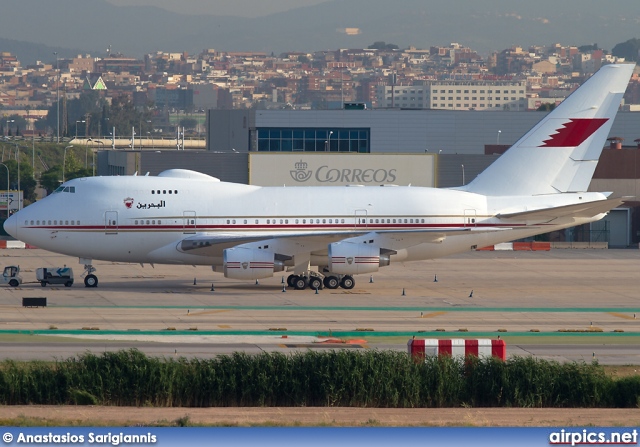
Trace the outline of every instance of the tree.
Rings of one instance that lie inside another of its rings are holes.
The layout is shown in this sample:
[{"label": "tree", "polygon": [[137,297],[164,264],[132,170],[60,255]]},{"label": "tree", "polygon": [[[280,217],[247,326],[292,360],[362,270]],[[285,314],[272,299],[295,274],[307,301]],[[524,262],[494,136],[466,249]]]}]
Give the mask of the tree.
[{"label": "tree", "polygon": [[550,111],[554,110],[556,106],[555,103],[544,103],[535,110],[540,111]]},{"label": "tree", "polygon": [[400,47],[394,44],[387,44],[386,42],[382,41],[377,41],[372,44],[372,45],[368,46],[368,49],[387,50],[396,50]]},{"label": "tree", "polygon": [[62,165],[56,165],[51,168],[43,173],[40,178],[40,186],[46,190],[47,194],[51,194],[60,184],[62,180]]},{"label": "tree", "polygon": [[579,52],[584,53],[586,53],[592,51],[598,50],[598,46],[597,43],[595,43],[591,45],[583,45],[578,47]]},{"label": "tree", "polygon": [[[20,188],[23,192],[23,198],[25,202],[25,205],[34,201],[36,197],[35,192],[37,184],[36,180],[33,177],[33,171],[31,165],[23,160],[20,164]],[[4,161],[4,164],[8,167],[9,174],[10,188],[16,190],[18,189],[18,164],[17,160],[12,159]],[[0,189],[5,189],[7,184],[7,170],[3,169],[0,172]]]},{"label": "tree", "polygon": [[194,118],[181,118],[179,122],[179,126],[188,129],[193,129],[197,127],[198,123],[196,119]]},{"label": "tree", "polygon": [[633,61],[637,62],[639,59],[640,43],[640,39],[634,38],[622,43],[615,45],[612,50],[612,54],[617,57],[622,57],[629,61]]},{"label": "tree", "polygon": [[152,128],[147,121],[151,121],[152,115],[150,105],[146,105],[143,111],[137,111],[130,99],[124,95],[113,98],[109,113],[109,127],[116,127],[116,135],[130,135],[134,126],[138,135],[143,135]]}]

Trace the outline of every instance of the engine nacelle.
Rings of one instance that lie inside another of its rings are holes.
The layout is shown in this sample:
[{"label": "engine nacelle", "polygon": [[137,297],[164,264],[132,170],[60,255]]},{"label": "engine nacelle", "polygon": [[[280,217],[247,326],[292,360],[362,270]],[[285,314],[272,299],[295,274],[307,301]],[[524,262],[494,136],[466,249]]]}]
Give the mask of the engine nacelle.
[{"label": "engine nacelle", "polygon": [[380,265],[380,249],[377,245],[342,241],[334,243],[328,245],[329,269],[333,273],[349,275],[377,272]]},{"label": "engine nacelle", "polygon": [[274,261],[275,257],[274,253],[269,251],[237,247],[223,250],[223,260],[224,276],[228,278],[246,280],[258,279],[272,277],[275,269],[280,268],[276,271],[281,271],[283,267],[280,263],[276,266]]}]

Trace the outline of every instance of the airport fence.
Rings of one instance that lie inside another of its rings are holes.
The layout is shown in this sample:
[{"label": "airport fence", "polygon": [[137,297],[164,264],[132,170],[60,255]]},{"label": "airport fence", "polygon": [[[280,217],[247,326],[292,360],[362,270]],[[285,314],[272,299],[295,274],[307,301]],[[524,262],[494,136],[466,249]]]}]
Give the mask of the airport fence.
[{"label": "airport fence", "polygon": [[267,353],[252,355],[241,353],[209,359],[169,359],[148,357],[135,349],[99,355],[87,354],[53,363],[3,361],[0,365],[0,405],[58,405],[63,404],[129,406],[189,407],[260,406],[325,406],[405,408],[438,407],[638,407],[640,393],[640,377],[612,378],[596,363],[560,363],[529,358],[512,358],[504,362],[498,359],[469,357],[464,360],[434,357],[417,362],[404,353],[372,350],[364,352],[339,351],[297,353],[290,355]]}]

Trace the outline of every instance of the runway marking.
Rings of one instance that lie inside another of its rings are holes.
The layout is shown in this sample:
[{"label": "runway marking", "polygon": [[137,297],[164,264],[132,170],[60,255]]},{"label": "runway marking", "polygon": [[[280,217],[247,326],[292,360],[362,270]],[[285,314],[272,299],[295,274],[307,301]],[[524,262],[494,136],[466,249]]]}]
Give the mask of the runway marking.
[{"label": "runway marking", "polygon": [[633,316],[621,313],[615,312],[609,312],[610,315],[624,319],[633,320],[637,319]]},{"label": "runway marking", "polygon": [[[204,306],[198,305],[190,306],[184,305],[154,306],[140,305],[110,306],[98,305],[94,306],[88,305],[56,305],[55,308],[84,309],[184,309],[185,311],[191,307],[207,310],[251,310],[266,311],[270,310],[307,311],[311,310],[324,311],[377,311],[388,312],[392,311],[399,312],[492,312],[507,312],[556,313],[640,313],[640,308],[557,308],[549,307],[545,308],[509,307],[431,307],[427,306],[419,307],[404,307],[390,306],[386,307],[374,306],[369,307],[365,306],[298,306],[294,307],[290,305],[284,306]],[[166,293],[179,293],[170,291]]]},{"label": "runway marking", "polygon": [[444,315],[448,313],[444,311],[439,311],[437,312],[432,312],[427,314],[421,315],[420,319],[421,318],[431,318]]},{"label": "runway marking", "polygon": [[218,309],[214,310],[208,310],[197,312],[189,313],[189,315],[198,315],[215,314],[220,313],[229,312],[233,309]]},{"label": "runway marking", "polygon": [[[560,332],[556,331],[536,332],[519,332],[499,333],[495,331],[472,331],[461,333],[454,330],[449,330],[445,332],[437,331],[428,331],[422,332],[417,331],[389,331],[367,332],[367,338],[378,337],[409,337],[413,336],[431,338],[462,338],[495,337],[499,335],[503,337],[515,337],[538,338],[553,337],[564,338],[569,337],[592,338],[625,338],[636,339],[640,336],[640,332],[598,332],[594,331],[574,332]],[[155,335],[167,337],[188,335],[193,336],[224,335],[261,335],[274,336],[274,331],[256,330],[203,330],[196,333],[185,329],[173,331],[159,330],[144,330],[136,331],[134,335]],[[1,329],[0,336],[11,335],[79,335],[83,336],[94,335],[133,335],[129,330],[104,330],[94,331],[90,334],[81,330],[55,330],[55,334],[50,330],[45,329],[35,330],[26,330],[17,329],[9,330]],[[286,335],[293,336],[310,336],[323,338],[332,337],[339,338],[362,337],[363,333],[354,331],[331,331],[330,335],[328,331],[321,331],[289,330]]]},{"label": "runway marking", "polygon": [[300,344],[279,344],[280,347],[285,348],[315,348],[328,349],[335,348],[335,345],[339,345],[344,348],[344,347],[362,349],[366,347],[359,344],[347,344],[343,343],[341,344],[333,343],[335,344],[312,343],[302,343]]}]

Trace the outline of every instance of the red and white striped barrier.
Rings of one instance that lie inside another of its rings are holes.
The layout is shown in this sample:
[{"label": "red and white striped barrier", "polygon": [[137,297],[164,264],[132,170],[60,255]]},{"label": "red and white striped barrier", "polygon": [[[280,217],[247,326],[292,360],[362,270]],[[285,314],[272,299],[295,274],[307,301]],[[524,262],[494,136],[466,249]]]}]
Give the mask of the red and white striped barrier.
[{"label": "red and white striped barrier", "polygon": [[489,246],[485,247],[477,248],[476,251],[504,251],[502,250],[511,251],[549,251],[551,248],[551,242],[510,242],[508,243],[502,243]]},{"label": "red and white striped barrier", "polygon": [[0,240],[0,249],[32,249],[37,247],[25,243],[21,241],[13,240]]},{"label": "red and white striped barrier", "polygon": [[456,358],[465,358],[466,356],[473,355],[479,357],[487,357],[491,356],[506,360],[506,345],[504,340],[480,339],[412,339],[408,341],[408,351],[411,356],[415,358],[422,358],[447,355]]}]

